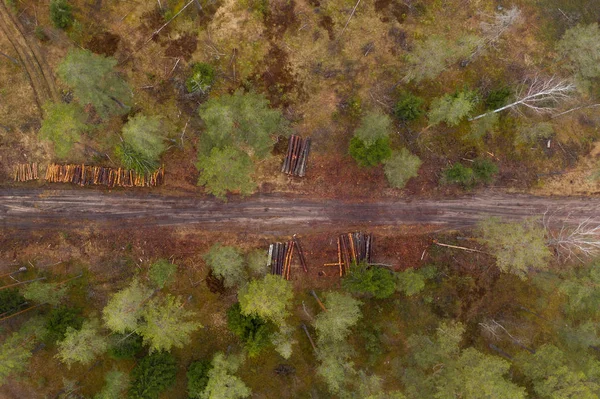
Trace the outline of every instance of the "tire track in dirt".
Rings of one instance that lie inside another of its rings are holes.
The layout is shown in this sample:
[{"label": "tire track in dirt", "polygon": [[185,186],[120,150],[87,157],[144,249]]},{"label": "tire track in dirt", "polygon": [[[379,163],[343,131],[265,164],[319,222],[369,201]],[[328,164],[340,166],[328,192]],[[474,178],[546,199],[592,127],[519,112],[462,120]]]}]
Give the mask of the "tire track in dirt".
[{"label": "tire track in dirt", "polygon": [[441,228],[456,228],[472,226],[481,219],[492,216],[513,220],[534,216],[546,216],[554,224],[576,224],[590,218],[600,220],[600,198],[590,197],[545,197],[487,192],[477,195],[452,199],[403,201],[351,202],[297,198],[281,195],[262,195],[226,202],[189,196],[177,197],[148,194],[116,192],[110,193],[88,190],[0,189],[0,228],[5,229],[29,230],[55,228],[66,230],[91,226],[111,229],[162,226],[192,226],[205,230],[227,230],[232,231],[255,230],[280,233],[303,232],[319,229],[332,229],[355,228],[363,226],[393,226],[407,224],[437,225]]},{"label": "tire track in dirt", "polygon": [[35,94],[37,104],[41,112],[43,104],[49,100],[57,101],[60,99],[56,87],[53,75],[36,45],[29,42],[24,33],[25,31],[16,17],[13,16],[3,0],[0,0],[0,26],[1,30],[6,36],[17,52],[20,61],[29,79]]}]

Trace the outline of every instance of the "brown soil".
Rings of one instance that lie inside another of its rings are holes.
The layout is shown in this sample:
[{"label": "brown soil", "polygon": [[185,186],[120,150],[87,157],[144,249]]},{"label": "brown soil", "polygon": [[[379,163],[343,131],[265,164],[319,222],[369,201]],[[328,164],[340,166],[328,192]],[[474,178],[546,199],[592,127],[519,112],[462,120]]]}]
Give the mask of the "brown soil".
[{"label": "brown soil", "polygon": [[264,20],[267,36],[270,39],[280,39],[288,29],[298,29],[299,22],[295,11],[296,3],[294,0],[276,0],[269,2],[270,9],[266,14]]},{"label": "brown soil", "polygon": [[164,52],[165,56],[170,57],[180,57],[186,60],[186,61],[190,61],[193,53],[195,52],[197,48],[198,36],[194,34],[190,33],[185,33],[179,38],[168,42],[168,46]]},{"label": "brown soil", "polygon": [[107,56],[113,56],[116,52],[118,48],[120,40],[121,40],[120,36],[109,32],[103,32],[94,36],[87,44],[88,49],[95,53],[100,54]]}]

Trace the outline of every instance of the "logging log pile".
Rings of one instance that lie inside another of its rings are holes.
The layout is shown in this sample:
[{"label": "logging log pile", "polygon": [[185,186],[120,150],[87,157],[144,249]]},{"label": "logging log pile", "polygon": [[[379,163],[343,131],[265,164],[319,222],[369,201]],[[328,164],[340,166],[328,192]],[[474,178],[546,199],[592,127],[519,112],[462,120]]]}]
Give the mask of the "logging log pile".
[{"label": "logging log pile", "polygon": [[373,242],[373,235],[360,232],[351,233],[341,234],[338,238],[338,263],[328,263],[324,266],[335,266],[339,268],[339,275],[342,276],[348,273],[352,263],[360,263],[362,262],[371,263]]},{"label": "logging log pile", "polygon": [[106,167],[79,165],[72,164],[68,165],[64,165],[50,164],[46,171],[45,179],[49,182],[71,183],[83,186],[88,185],[102,185],[110,187],[152,187],[160,185],[164,183],[164,168],[160,168],[152,174],[138,174],[132,170],[108,168]]},{"label": "logging log pile", "polygon": [[305,176],[307,162],[311,144],[310,138],[303,139],[302,137],[295,135],[291,135],[288,142],[288,150],[282,166],[282,172],[289,175],[301,177]]},{"label": "logging log pile", "polygon": [[17,164],[14,169],[14,181],[23,182],[34,180],[38,179],[38,163],[32,163],[30,164]]},{"label": "logging log pile", "polygon": [[284,279],[289,280],[290,278],[291,266],[294,250],[296,250],[299,256],[300,262],[305,272],[308,272],[306,261],[300,242],[296,236],[294,235],[291,241],[283,243],[275,243],[270,245],[268,252],[268,266],[270,269],[271,274],[277,275],[281,275]]}]

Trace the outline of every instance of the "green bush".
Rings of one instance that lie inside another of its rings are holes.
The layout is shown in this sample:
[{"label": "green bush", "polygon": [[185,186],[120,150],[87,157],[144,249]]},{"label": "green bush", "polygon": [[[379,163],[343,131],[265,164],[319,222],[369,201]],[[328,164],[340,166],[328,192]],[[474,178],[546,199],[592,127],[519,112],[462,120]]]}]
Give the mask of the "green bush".
[{"label": "green bush", "polygon": [[486,97],[484,102],[486,109],[490,110],[494,110],[506,105],[508,99],[512,94],[512,90],[508,87],[504,86],[496,89],[491,90]]},{"label": "green bush", "polygon": [[214,69],[210,64],[202,63],[195,63],[192,68],[192,73],[190,77],[186,80],[186,87],[189,93],[192,93],[198,91],[205,93],[209,91],[215,79],[215,73]]},{"label": "green bush", "polygon": [[377,139],[372,145],[368,146],[360,139],[355,136],[350,140],[349,153],[361,167],[370,167],[375,166],[391,156],[392,152],[388,137]]},{"label": "green bush", "polygon": [[74,21],[74,17],[72,11],[72,7],[67,0],[51,0],[50,5],[50,17],[55,27],[62,29],[67,29],[72,26]]},{"label": "green bush", "polygon": [[73,145],[80,140],[82,134],[88,130],[86,123],[87,117],[82,107],[75,103],[66,104],[62,103],[51,103],[49,102],[43,105],[44,117],[41,127],[39,131],[39,138],[52,141],[56,157],[61,158],[65,158],[70,155]]},{"label": "green bush", "polygon": [[394,273],[389,270],[375,266],[371,266],[364,262],[352,265],[348,274],[342,281],[342,287],[351,293],[366,294],[374,297],[378,299],[382,299],[387,298],[395,292],[396,286],[394,279]]},{"label": "green bush", "polygon": [[84,319],[81,315],[81,310],[76,308],[64,306],[60,306],[52,309],[47,319],[46,324],[47,333],[46,338],[47,341],[52,343],[63,340],[66,332],[69,327],[78,330],[82,327]]},{"label": "green bush", "polygon": [[475,180],[479,183],[483,183],[488,184],[492,182],[494,177],[498,172],[498,168],[496,164],[489,160],[484,158],[478,158],[474,160],[472,169],[473,169],[474,176]]},{"label": "green bush", "polygon": [[175,279],[175,275],[177,271],[177,265],[173,264],[165,259],[159,259],[151,265],[149,271],[148,275],[149,279],[153,282],[155,286],[162,289],[163,287],[172,283]]},{"label": "green bush", "polygon": [[175,383],[177,370],[177,363],[175,358],[170,354],[166,352],[156,352],[140,360],[131,373],[132,381],[128,394],[129,399],[158,399],[162,392]]},{"label": "green bush", "polygon": [[419,119],[424,113],[423,107],[424,101],[421,97],[416,96],[408,92],[403,92],[400,96],[394,108],[394,114],[399,120],[406,121],[413,121]]},{"label": "green bush", "polygon": [[241,310],[240,303],[236,303],[227,310],[227,320],[229,329],[242,341],[250,357],[252,357],[260,353],[261,350],[270,344],[270,340],[271,324],[256,315],[242,315]]},{"label": "green bush", "polygon": [[110,337],[112,342],[108,350],[109,355],[115,359],[131,359],[135,357],[143,348],[142,337],[137,334],[115,334]]},{"label": "green bush", "polygon": [[418,175],[418,171],[422,163],[418,156],[411,154],[405,147],[394,153],[390,158],[384,161],[384,172],[390,186],[396,188],[403,188],[410,179]]},{"label": "green bush", "polygon": [[212,362],[209,360],[199,360],[201,361],[196,361],[190,364],[188,368],[187,375],[187,384],[188,394],[189,398],[194,399],[198,399],[202,398],[202,394],[207,386],[209,379],[208,374],[212,367]]},{"label": "green bush", "polygon": [[135,150],[131,145],[126,142],[122,142],[115,147],[115,154],[125,169],[130,169],[135,171],[136,173],[141,174],[151,173],[159,167],[159,162],[148,158],[141,153]]},{"label": "green bush", "polygon": [[443,182],[446,184],[459,184],[465,187],[471,186],[474,182],[474,171],[470,168],[463,165],[459,163],[455,163],[453,166],[445,170],[443,176]]},{"label": "green bush", "polygon": [[13,288],[13,289],[0,290],[0,314],[6,316],[14,312],[27,300],[21,295],[17,289]]},{"label": "green bush", "polygon": [[226,147],[222,149],[216,147],[211,150],[209,157],[199,154],[199,159],[196,165],[200,173],[198,180],[198,185],[204,185],[207,192],[220,199],[226,200],[226,193],[235,191],[244,196],[252,194],[256,188],[256,184],[252,178],[254,171],[254,164],[248,154],[233,147]]}]

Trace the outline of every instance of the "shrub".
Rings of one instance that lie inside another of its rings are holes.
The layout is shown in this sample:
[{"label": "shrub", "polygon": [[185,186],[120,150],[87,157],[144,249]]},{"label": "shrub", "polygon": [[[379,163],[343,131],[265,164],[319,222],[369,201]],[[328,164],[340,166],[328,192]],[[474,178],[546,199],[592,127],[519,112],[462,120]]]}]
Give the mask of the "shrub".
[{"label": "shrub", "polygon": [[508,98],[512,95],[512,91],[509,87],[505,86],[495,89],[491,90],[486,97],[484,102],[486,109],[491,110],[495,110],[507,104]]},{"label": "shrub", "polygon": [[159,259],[150,266],[149,273],[149,279],[153,282],[155,286],[161,289],[165,286],[171,284],[175,279],[175,275],[177,271],[177,265],[173,264],[165,259]]},{"label": "shrub", "polygon": [[400,96],[394,108],[394,113],[396,117],[400,120],[405,121],[413,121],[419,119],[424,113],[423,107],[424,101],[421,97],[416,96],[408,92],[403,92]]},{"label": "shrub", "polygon": [[357,264],[353,264],[347,276],[342,281],[343,288],[352,293],[365,294],[372,296],[378,299],[383,299],[392,295],[395,291],[394,273],[389,270],[374,266],[370,266],[364,262]]},{"label": "shrub", "polygon": [[166,352],[156,352],[144,358],[135,366],[131,373],[132,381],[128,394],[129,399],[158,399],[162,392],[175,383],[177,368],[177,363],[174,357],[170,354]]},{"label": "shrub", "polygon": [[517,144],[529,144],[534,143],[539,140],[546,140],[552,137],[555,133],[552,123],[548,122],[539,122],[541,123],[529,124],[524,124],[519,126],[517,130],[517,135],[515,140]]},{"label": "shrub", "polygon": [[209,252],[203,255],[203,258],[211,269],[214,275],[223,279],[225,287],[230,288],[243,283],[247,280],[248,277],[243,267],[244,260],[241,253],[235,247],[229,246],[222,246],[221,244],[217,243],[210,248]]},{"label": "shrub", "polygon": [[141,174],[151,173],[159,167],[159,161],[148,159],[144,155],[137,151],[129,144],[125,142],[122,142],[115,147],[115,154],[120,161],[124,168],[134,170],[136,173]]},{"label": "shrub", "polygon": [[408,296],[412,296],[417,294],[422,291],[425,287],[426,276],[419,272],[415,272],[413,268],[409,268],[405,270],[396,274],[396,289],[401,292]]},{"label": "shrub", "polygon": [[498,173],[498,168],[496,164],[489,160],[484,158],[476,158],[473,163],[473,167],[472,167],[475,180],[479,183],[483,183],[488,184],[493,181],[494,175]]},{"label": "shrub", "polygon": [[264,250],[259,249],[255,249],[248,253],[246,257],[248,268],[254,277],[263,277],[267,274],[268,270],[267,265],[267,255]]},{"label": "shrub", "polygon": [[238,192],[242,195],[250,195],[255,191],[256,185],[251,176],[254,171],[254,164],[248,155],[244,152],[232,147],[226,147],[222,149],[215,147],[211,151],[209,156],[200,155],[197,163],[197,167],[200,172],[198,180],[198,185],[204,185],[208,193],[212,194],[218,198],[224,200],[226,199],[225,193],[234,191]]},{"label": "shrub", "polygon": [[453,166],[445,170],[443,174],[443,182],[446,184],[459,184],[465,187],[471,186],[474,182],[474,173],[472,169],[463,165],[459,163],[455,163]]},{"label": "shrub", "polygon": [[81,134],[88,130],[86,123],[87,116],[85,115],[84,111],[78,104],[74,103],[67,104],[61,103],[48,103],[43,106],[44,112],[44,118],[39,133],[40,139],[50,140],[54,146],[55,155],[59,158],[63,159],[70,155],[73,145],[80,140]]},{"label": "shrub", "polygon": [[384,160],[384,172],[390,186],[396,188],[403,188],[410,178],[418,176],[418,171],[422,163],[422,162],[417,156],[410,153],[406,148],[402,148],[402,149],[392,154],[391,158]]},{"label": "shrub", "polygon": [[142,338],[139,334],[115,334],[111,336],[111,344],[108,350],[109,355],[115,359],[133,359],[143,348]]},{"label": "shrub", "polygon": [[72,7],[67,0],[51,0],[50,5],[50,17],[55,27],[62,29],[67,29],[72,26],[74,21],[74,17],[72,11]]},{"label": "shrub", "polygon": [[389,141],[389,138],[383,138],[376,140],[371,146],[366,146],[362,140],[355,136],[350,141],[349,153],[361,167],[370,167],[375,166],[391,156],[392,152]]},{"label": "shrub", "polygon": [[148,116],[139,114],[128,120],[122,130],[122,134],[124,142],[131,146],[131,150],[141,155],[143,159],[153,163],[158,164],[159,158],[161,154],[166,148],[164,141],[163,126],[160,118],[155,116]]},{"label": "shrub", "polygon": [[443,122],[450,126],[456,126],[469,114],[474,107],[477,101],[477,96],[475,92],[466,90],[451,94],[447,94],[442,97],[437,98],[432,101],[428,115],[430,125],[436,125]]},{"label": "shrub", "polygon": [[52,309],[47,319],[46,324],[47,333],[46,338],[47,341],[52,343],[63,340],[66,332],[69,327],[76,330],[80,329],[83,323],[84,319],[81,315],[81,310],[76,308],[64,306],[60,306]]},{"label": "shrub", "polygon": [[591,79],[600,77],[600,27],[598,23],[594,23],[587,25],[578,25],[567,30],[557,45],[558,50],[567,60],[567,67],[572,71],[576,73],[583,79]]},{"label": "shrub", "polygon": [[227,320],[229,329],[242,341],[250,357],[252,357],[260,353],[261,350],[270,344],[270,324],[259,316],[255,315],[245,315],[241,313],[241,308],[239,302],[231,306],[227,312]]},{"label": "shrub", "polygon": [[214,69],[210,64],[202,63],[195,63],[192,68],[192,73],[190,77],[186,80],[186,87],[189,93],[192,93],[198,91],[205,93],[209,91],[215,79],[215,73]]},{"label": "shrub", "polygon": [[212,368],[212,362],[209,360],[199,360],[201,361],[196,361],[190,364],[187,371],[187,389],[189,398],[194,399],[199,399],[203,398],[202,394],[207,386],[209,379],[208,374]]},{"label": "shrub", "polygon": [[379,140],[389,137],[392,126],[392,120],[388,115],[378,112],[368,112],[361,120],[360,125],[354,130],[354,136],[363,142],[364,145],[368,147],[374,144]]}]

